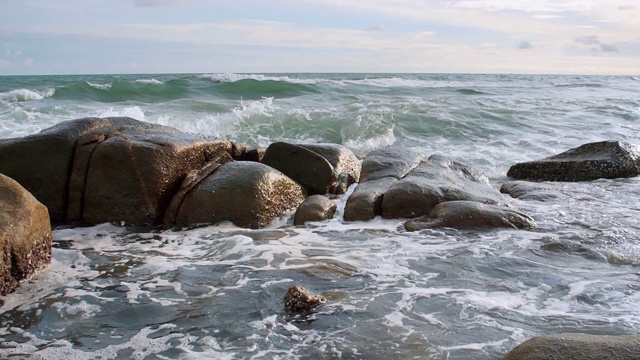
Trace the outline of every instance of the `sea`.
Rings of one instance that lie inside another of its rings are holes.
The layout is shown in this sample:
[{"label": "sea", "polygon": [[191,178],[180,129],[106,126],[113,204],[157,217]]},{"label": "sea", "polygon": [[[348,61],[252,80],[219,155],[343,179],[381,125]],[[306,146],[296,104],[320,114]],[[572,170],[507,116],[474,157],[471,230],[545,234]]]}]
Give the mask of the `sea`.
[{"label": "sea", "polygon": [[[37,359],[499,359],[518,344],[533,336],[571,332],[614,335],[636,335],[640,328],[640,178],[627,178],[550,184],[560,196],[546,201],[513,199],[513,204],[536,219],[537,229],[458,230],[447,228],[408,232],[403,229],[403,219],[348,222],[341,217],[348,194],[335,200],[339,209],[334,219],[294,227],[291,213],[258,230],[241,229],[229,223],[183,229],[143,230],[107,223],[98,226],[54,229],[53,262],[0,301],[0,358]],[[274,142],[343,144],[361,158],[374,150],[389,146],[418,152],[425,157],[438,153],[482,170],[496,189],[509,180],[505,172],[515,163],[548,157],[588,142],[618,140],[640,145],[640,76],[408,74],[188,74],[40,76],[0,76],[0,139],[27,136],[64,121],[85,117],[123,116],[261,148]],[[283,297],[289,287],[300,285],[328,300],[311,314],[285,314]]]}]

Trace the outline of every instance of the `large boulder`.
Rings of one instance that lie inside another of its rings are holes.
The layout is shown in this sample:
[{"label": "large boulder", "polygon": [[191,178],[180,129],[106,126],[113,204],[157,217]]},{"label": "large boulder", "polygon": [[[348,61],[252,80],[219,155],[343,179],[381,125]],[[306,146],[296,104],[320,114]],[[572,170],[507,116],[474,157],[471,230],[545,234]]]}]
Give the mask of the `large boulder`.
[{"label": "large boulder", "polygon": [[489,184],[488,178],[477,170],[458,162],[439,155],[434,155],[412,170],[402,179],[392,185],[384,195],[382,201],[382,217],[387,218],[413,218],[426,215],[439,203],[458,200],[468,200],[487,204],[508,205],[508,200]]},{"label": "large boulder", "polygon": [[72,167],[76,143],[81,136],[97,129],[111,127],[115,124],[122,125],[135,125],[144,128],[151,127],[151,124],[142,123],[130,118],[85,118],[61,123],[36,134],[25,137],[5,140],[0,143],[0,172],[16,180],[49,209],[51,219],[55,221],[64,221],[66,214],[66,207],[69,176]]},{"label": "large boulder", "polygon": [[308,221],[321,221],[331,219],[337,211],[337,204],[325,196],[321,195],[312,195],[303,201],[299,206],[294,216],[294,225],[302,225]]},{"label": "large boulder", "polygon": [[360,162],[351,151],[342,145],[330,144],[299,145],[280,142],[274,142],[267,148],[261,162],[280,171],[306,188],[309,194],[327,194],[336,183],[340,174],[345,173],[355,181],[359,179]]},{"label": "large boulder", "polygon": [[617,141],[604,141],[600,142],[590,143],[569,150],[560,154],[539,160],[515,164],[508,171],[507,176],[515,179],[541,181],[566,181],[570,182],[595,180],[601,178],[620,178],[637,176],[640,172],[640,149],[635,145]]},{"label": "large boulder", "polygon": [[225,221],[229,221],[240,227],[253,228],[262,228],[277,217],[283,216],[290,210],[298,206],[305,198],[306,194],[301,186],[280,172],[261,163],[253,162],[231,161],[217,168],[195,185],[187,185],[193,187],[183,198],[180,204],[175,205],[178,210],[174,219],[165,219],[165,226],[188,226],[200,224],[213,224]]},{"label": "large boulder", "polygon": [[559,359],[574,360],[600,360],[604,359],[627,360],[637,360],[640,356],[640,336],[616,336],[596,335],[578,334],[566,333],[532,338],[517,346],[506,355],[502,360],[555,360]]},{"label": "large boulder", "polygon": [[504,228],[508,228],[529,229],[535,227],[535,222],[531,217],[518,210],[501,206],[485,204],[471,201],[451,201],[438,204],[433,209],[427,216],[405,222],[405,229],[408,231],[415,231],[439,227],[447,227],[461,229]]},{"label": "large boulder", "polygon": [[376,150],[368,154],[362,162],[362,169],[360,175],[360,182],[349,198],[345,206],[344,219],[348,221],[367,221],[373,219],[374,217],[382,215],[382,200],[384,195],[391,186],[420,164],[422,158],[419,154],[401,148],[391,147]]},{"label": "large boulder", "polygon": [[51,257],[52,235],[49,216],[47,208],[42,204],[17,182],[7,176],[0,174],[0,294],[5,295],[15,289],[20,281],[33,275],[36,270],[50,263]]}]

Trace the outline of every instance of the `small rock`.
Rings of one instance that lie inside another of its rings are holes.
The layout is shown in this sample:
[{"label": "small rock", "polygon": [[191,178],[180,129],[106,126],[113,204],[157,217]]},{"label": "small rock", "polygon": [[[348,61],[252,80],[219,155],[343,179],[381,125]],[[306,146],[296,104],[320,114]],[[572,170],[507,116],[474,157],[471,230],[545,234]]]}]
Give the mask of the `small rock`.
[{"label": "small rock", "polygon": [[299,205],[294,217],[294,225],[302,225],[308,221],[321,221],[331,219],[334,215],[337,209],[337,204],[328,198],[322,195],[312,195]]},{"label": "small rock", "polygon": [[289,288],[284,298],[285,306],[285,311],[289,313],[307,313],[312,311],[316,307],[326,302],[324,298],[313,294],[302,286],[297,285]]}]

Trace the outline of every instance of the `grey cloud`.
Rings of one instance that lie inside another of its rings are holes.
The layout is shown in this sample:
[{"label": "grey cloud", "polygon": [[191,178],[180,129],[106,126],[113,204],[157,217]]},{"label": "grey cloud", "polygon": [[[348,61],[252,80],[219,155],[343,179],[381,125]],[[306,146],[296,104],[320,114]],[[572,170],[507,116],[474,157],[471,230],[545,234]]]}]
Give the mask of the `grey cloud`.
[{"label": "grey cloud", "polygon": [[636,7],[632,5],[621,5],[617,8],[620,10],[634,10]]},{"label": "grey cloud", "polygon": [[596,35],[588,35],[590,36],[586,36],[576,37],[575,42],[580,44],[587,45],[595,45],[600,44],[600,40],[598,36]]},{"label": "grey cloud", "polygon": [[531,42],[529,41],[523,41],[519,44],[518,48],[521,49],[531,49],[533,46]]},{"label": "grey cloud", "polygon": [[604,52],[618,52],[618,47],[612,44],[606,44],[602,43],[601,45],[600,43],[600,49]]},{"label": "grey cloud", "polygon": [[364,30],[366,31],[383,31],[385,30],[383,26],[378,24],[376,24],[371,26],[368,28]]}]

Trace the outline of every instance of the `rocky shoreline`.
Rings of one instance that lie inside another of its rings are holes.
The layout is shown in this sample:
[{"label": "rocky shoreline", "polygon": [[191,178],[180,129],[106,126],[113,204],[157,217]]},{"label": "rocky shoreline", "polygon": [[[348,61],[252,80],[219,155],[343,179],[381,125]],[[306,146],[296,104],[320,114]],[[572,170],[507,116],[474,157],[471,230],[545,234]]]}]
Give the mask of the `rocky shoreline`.
[{"label": "rocky shoreline", "polygon": [[[92,225],[109,222],[124,226],[163,227],[187,227],[229,221],[243,228],[262,228],[275,219],[295,211],[294,225],[330,219],[337,213],[333,197],[344,196],[350,184],[359,183],[346,202],[344,217],[345,221],[367,221],[379,216],[390,219],[405,219],[405,230],[412,231],[440,227],[479,229],[501,227],[535,230],[535,219],[516,208],[511,199],[549,201],[563,197],[550,184],[537,181],[588,181],[601,178],[631,177],[640,174],[640,152],[635,145],[612,141],[587,144],[552,157],[512,166],[507,175],[515,180],[504,184],[499,191],[490,185],[487,177],[473,167],[439,155],[428,156],[393,147],[376,150],[360,160],[346,147],[334,144],[293,144],[277,142],[264,149],[252,149],[240,144],[185,133],[173,128],[141,122],[131,118],[86,118],[65,122],[28,137],[0,140],[0,239],[3,251],[0,267],[0,292],[5,295],[13,291],[18,284],[51,261],[52,225]],[[624,352],[622,348],[638,347],[638,337],[608,337],[567,334],[538,340],[532,339],[513,350],[505,359],[547,359],[550,353],[569,359],[595,358],[584,356],[618,354],[620,359],[631,359],[637,351]],[[594,351],[582,351],[587,343]]]}]

